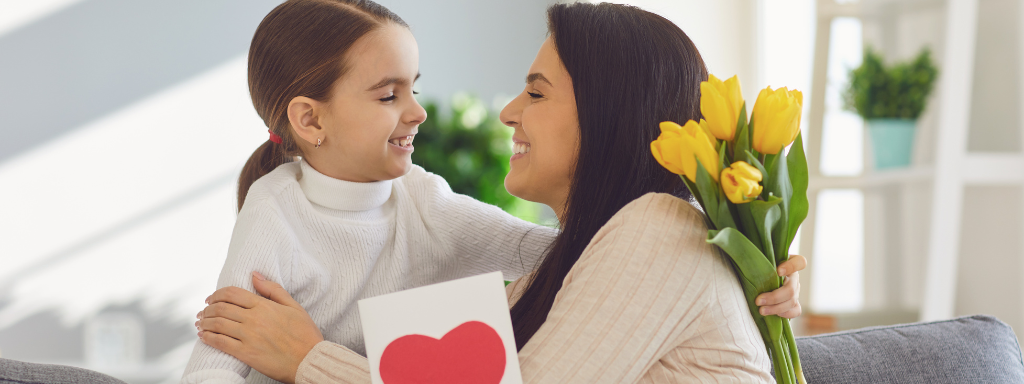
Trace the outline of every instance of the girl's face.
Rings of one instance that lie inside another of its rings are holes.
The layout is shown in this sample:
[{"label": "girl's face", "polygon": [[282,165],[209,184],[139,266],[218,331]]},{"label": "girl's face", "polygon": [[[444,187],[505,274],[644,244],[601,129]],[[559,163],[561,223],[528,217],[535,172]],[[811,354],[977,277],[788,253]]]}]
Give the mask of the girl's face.
[{"label": "girl's face", "polygon": [[511,158],[511,169],[505,180],[505,186],[509,193],[524,199],[549,205],[561,218],[568,196],[572,175],[579,149],[579,126],[572,80],[562,63],[550,37],[543,44],[529,71],[524,91],[505,107],[500,115],[502,122],[516,130],[513,136],[515,153]]},{"label": "girl's face", "polygon": [[[353,182],[367,182],[394,179],[407,173],[411,167],[412,141],[418,130],[418,125],[426,119],[426,112],[414,98],[413,86],[418,77],[418,46],[411,32],[405,27],[389,24],[360,38],[350,49],[346,57],[348,70],[335,85],[329,101],[321,102],[303,97],[296,97],[289,106],[289,117],[306,161],[318,171],[330,177]],[[321,146],[315,149],[317,139],[323,140]]]}]

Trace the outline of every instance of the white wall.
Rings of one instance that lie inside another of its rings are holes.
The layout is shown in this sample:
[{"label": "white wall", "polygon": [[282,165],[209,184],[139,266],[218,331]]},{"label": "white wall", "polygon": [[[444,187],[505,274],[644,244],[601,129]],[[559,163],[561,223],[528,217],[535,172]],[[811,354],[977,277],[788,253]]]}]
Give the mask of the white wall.
[{"label": "white wall", "polygon": [[491,0],[446,0],[442,1],[404,0],[380,0],[379,3],[386,6],[404,19],[410,25],[419,45],[421,77],[418,87],[424,97],[446,100],[457,91],[473,92],[489,104],[497,96],[513,96],[521,92],[528,69],[547,34],[546,8],[556,0],[519,0],[513,1]]},{"label": "white wall", "polygon": [[712,1],[690,0],[629,0],[624,2],[658,14],[670,20],[680,27],[697,46],[710,72],[723,80],[737,74],[743,87],[744,98],[752,103],[757,94],[757,89],[763,81],[758,76],[759,72],[758,67],[757,4],[756,0],[720,0]]}]

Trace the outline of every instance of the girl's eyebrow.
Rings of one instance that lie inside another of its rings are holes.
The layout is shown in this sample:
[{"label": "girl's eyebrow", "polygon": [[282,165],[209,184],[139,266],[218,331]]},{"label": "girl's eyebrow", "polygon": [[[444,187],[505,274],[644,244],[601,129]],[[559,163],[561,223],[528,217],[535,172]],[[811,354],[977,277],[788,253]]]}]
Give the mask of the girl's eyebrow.
[{"label": "girl's eyebrow", "polygon": [[[368,89],[366,91],[371,91],[375,90],[394,84],[404,85],[408,85],[409,83],[407,79],[396,77],[386,77]],[[414,82],[419,79],[421,75],[418,72],[413,81]]]}]

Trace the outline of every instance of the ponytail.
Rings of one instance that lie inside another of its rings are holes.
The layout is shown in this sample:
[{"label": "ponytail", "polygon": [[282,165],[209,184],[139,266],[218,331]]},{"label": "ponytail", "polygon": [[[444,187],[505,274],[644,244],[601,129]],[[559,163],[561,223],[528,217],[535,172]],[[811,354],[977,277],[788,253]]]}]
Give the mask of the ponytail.
[{"label": "ponytail", "polygon": [[283,145],[268,140],[255,150],[242,169],[238,182],[237,199],[239,212],[241,209],[248,191],[254,182],[261,177],[269,173],[279,166],[287,162],[291,161],[292,158],[285,149]]}]

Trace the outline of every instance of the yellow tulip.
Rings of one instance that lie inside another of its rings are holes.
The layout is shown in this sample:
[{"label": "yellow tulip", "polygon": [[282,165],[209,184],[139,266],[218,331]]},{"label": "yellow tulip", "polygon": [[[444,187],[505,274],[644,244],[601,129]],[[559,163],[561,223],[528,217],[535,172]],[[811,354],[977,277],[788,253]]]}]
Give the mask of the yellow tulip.
[{"label": "yellow tulip", "polygon": [[802,92],[795,90],[789,90],[785,87],[773,91],[770,86],[761,91],[758,96],[752,112],[753,135],[752,146],[759,152],[765,154],[777,154],[785,147],[792,143],[800,131],[800,123],[802,111]]},{"label": "yellow tulip", "polygon": [[701,163],[715,181],[718,181],[719,171],[718,162],[719,158],[714,146],[715,140],[708,136],[698,123],[692,120],[681,126],[672,122],[664,122],[659,125],[662,132],[658,139],[650,144],[652,153],[658,162],[671,172],[685,176],[692,181],[696,181],[697,160]]},{"label": "yellow tulip", "polygon": [[676,174],[684,174],[681,161],[684,131],[679,125],[672,122],[661,122],[660,127],[662,132],[659,136],[657,140],[651,143],[651,149],[652,153],[656,159],[663,167]]},{"label": "yellow tulip", "polygon": [[715,136],[711,133],[709,125],[705,119],[701,119],[698,125],[701,130],[703,130],[706,135],[711,143],[713,148],[719,148],[719,143]]},{"label": "yellow tulip", "polygon": [[730,141],[734,138],[741,108],[743,104],[743,100],[740,88],[740,83],[736,75],[723,82],[712,74],[708,80],[700,84],[701,95],[700,102],[701,112],[707,121],[711,132],[716,139]]},{"label": "yellow tulip", "polygon": [[721,176],[721,184],[724,192],[728,199],[735,204],[742,204],[752,201],[758,197],[762,191],[762,187],[759,183],[762,179],[762,173],[756,168],[743,161],[738,161],[722,171]]}]

